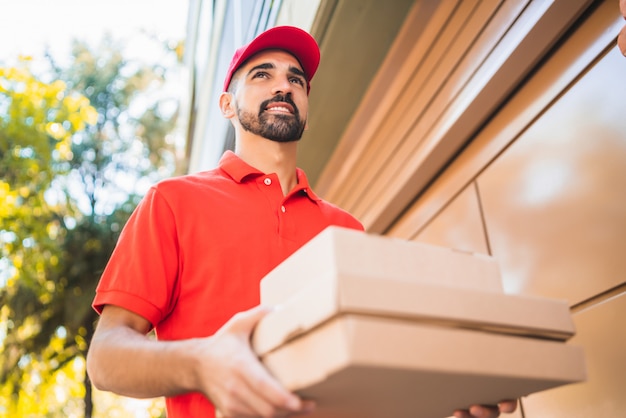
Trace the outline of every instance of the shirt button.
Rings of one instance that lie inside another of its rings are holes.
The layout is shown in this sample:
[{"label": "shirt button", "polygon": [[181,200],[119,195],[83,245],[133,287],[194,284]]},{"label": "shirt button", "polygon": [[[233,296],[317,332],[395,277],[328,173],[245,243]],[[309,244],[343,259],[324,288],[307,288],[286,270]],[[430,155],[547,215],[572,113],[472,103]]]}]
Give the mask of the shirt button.
[{"label": "shirt button", "polygon": [[284,205],[281,206],[281,210],[284,214],[286,211],[286,209]]},{"label": "shirt button", "polygon": [[265,178],[264,180],[264,184],[269,186],[270,184],[271,186],[272,180],[269,178]]}]

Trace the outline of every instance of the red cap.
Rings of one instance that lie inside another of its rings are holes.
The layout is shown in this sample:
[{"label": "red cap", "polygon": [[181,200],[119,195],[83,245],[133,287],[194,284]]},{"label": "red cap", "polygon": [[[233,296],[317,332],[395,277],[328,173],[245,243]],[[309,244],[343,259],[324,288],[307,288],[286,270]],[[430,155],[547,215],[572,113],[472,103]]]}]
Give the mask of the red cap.
[{"label": "red cap", "polygon": [[313,77],[318,67],[320,59],[320,53],[318,45],[314,38],[310,34],[299,28],[291,26],[279,26],[267,30],[259,35],[248,44],[238,49],[233,56],[225,78],[223,91],[227,91],[233,75],[242,64],[249,58],[255,54],[264,50],[273,49],[285,50],[297,58],[304,72],[307,82],[307,93],[310,89],[310,81]]}]

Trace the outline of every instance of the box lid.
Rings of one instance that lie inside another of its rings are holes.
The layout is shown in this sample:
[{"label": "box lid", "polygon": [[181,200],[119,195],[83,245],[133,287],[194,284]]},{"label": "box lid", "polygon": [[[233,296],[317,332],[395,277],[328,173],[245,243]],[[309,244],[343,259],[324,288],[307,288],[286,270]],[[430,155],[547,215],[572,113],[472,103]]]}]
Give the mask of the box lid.
[{"label": "box lid", "polygon": [[499,268],[495,259],[487,255],[464,252],[422,243],[375,235],[347,228],[332,226],[325,229],[295,252],[270,272],[261,282],[261,297],[264,304],[275,305],[282,303],[299,291],[308,283],[340,274],[355,277],[385,277],[390,280],[426,283],[502,293],[502,288]]},{"label": "box lid", "polygon": [[252,346],[257,354],[262,355],[311,330],[338,315],[349,313],[400,319],[443,327],[469,329],[485,332],[564,341],[571,337],[575,330],[567,302],[542,298],[484,292],[418,283],[401,282],[384,279],[348,277],[339,275],[329,280],[322,280],[310,284],[264,317],[257,325],[252,337]]}]

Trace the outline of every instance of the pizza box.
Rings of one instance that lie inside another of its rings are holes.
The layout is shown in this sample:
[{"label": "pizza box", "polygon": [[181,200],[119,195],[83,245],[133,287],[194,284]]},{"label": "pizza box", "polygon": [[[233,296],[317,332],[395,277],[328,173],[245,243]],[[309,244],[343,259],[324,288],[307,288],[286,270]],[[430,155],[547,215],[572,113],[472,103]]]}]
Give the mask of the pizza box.
[{"label": "pizza box", "polygon": [[455,409],[468,407],[473,404],[493,404],[505,399],[513,399],[546,389],[584,380],[586,376],[582,348],[556,341],[537,339],[437,326],[381,317],[348,314],[339,315],[315,329],[260,357],[272,374],[287,388],[304,398],[316,400],[316,411],[309,416],[317,418],[442,418],[450,416]]},{"label": "pizza box", "polygon": [[316,399],[319,406],[313,417],[446,417],[455,409],[478,403],[494,403],[585,379],[584,357],[580,348],[565,343],[575,332],[566,301],[503,294],[497,264],[492,257],[373,235],[337,227],[329,227],[282,263],[261,281],[261,303],[276,307],[259,322],[252,336],[252,346],[263,362],[282,384],[305,397]]},{"label": "pizza box", "polygon": [[499,270],[496,261],[491,257],[455,251],[434,246],[371,235],[343,228],[329,227],[268,274],[261,282],[261,303],[275,308],[257,326],[252,341],[257,354],[261,355],[310,330],[340,313],[352,313],[418,321],[448,326],[565,341],[574,334],[574,326],[567,302],[563,300],[504,294],[500,286]]}]

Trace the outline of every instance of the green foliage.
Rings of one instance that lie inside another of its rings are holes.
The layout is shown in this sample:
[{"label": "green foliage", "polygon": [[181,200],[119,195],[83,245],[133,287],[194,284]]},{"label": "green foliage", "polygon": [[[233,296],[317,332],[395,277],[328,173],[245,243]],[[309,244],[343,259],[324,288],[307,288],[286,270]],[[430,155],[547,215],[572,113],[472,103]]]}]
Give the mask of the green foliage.
[{"label": "green foliage", "polygon": [[12,416],[66,416],[68,405],[84,404],[86,416],[91,416],[90,384],[80,384],[77,390],[71,389],[64,402],[54,402],[55,382],[80,380],[85,379],[84,358],[97,316],[91,307],[96,285],[124,225],[147,185],[174,171],[174,145],[169,137],[175,125],[177,110],[163,111],[162,99],[154,96],[164,79],[165,69],[125,61],[113,41],[106,39],[95,52],[82,43],[74,43],[73,60],[67,67],[60,67],[49,57],[51,81],[45,82],[31,73],[28,60],[22,60],[16,68],[0,68],[0,301],[0,417],[5,412]]},{"label": "green foliage", "polygon": [[[85,95],[98,114],[96,122],[75,135],[72,145],[73,158],[70,167],[74,179],[83,183],[83,196],[73,196],[77,200],[88,202],[89,208],[83,208],[84,212],[97,214],[111,212],[112,206],[104,203],[121,190],[125,194],[141,193],[141,183],[147,179],[151,182],[171,173],[175,163],[175,151],[170,135],[175,126],[177,111],[164,112],[164,104],[171,102],[160,97],[154,98],[154,93],[162,86],[166,70],[158,66],[148,67],[135,62],[125,60],[119,51],[120,47],[106,37],[96,53],[83,44],[76,42],[73,48],[74,63],[66,68],[59,68],[50,56],[50,61],[57,78],[65,81],[69,87]],[[106,200],[99,195],[107,195]]]},{"label": "green foliage", "polygon": [[[60,268],[59,240],[63,240],[67,232],[63,227],[63,218],[74,215],[74,209],[65,202],[49,203],[44,196],[55,178],[66,173],[64,164],[71,160],[71,140],[73,135],[95,122],[96,112],[85,97],[69,90],[63,80],[45,84],[31,73],[28,60],[21,60],[16,67],[0,68],[0,208],[0,255],[5,261],[2,279],[5,283],[0,292],[0,322],[2,326],[0,381],[5,401],[18,398],[24,387],[39,381],[41,365],[61,370],[68,353],[59,349],[59,336],[43,331],[57,315],[51,307],[51,302],[62,288],[55,280],[55,274]],[[39,352],[41,358],[56,359],[48,364],[30,360],[32,352]],[[1,406],[11,412],[11,404]]]}]

